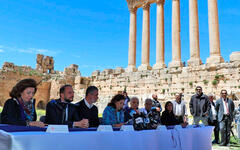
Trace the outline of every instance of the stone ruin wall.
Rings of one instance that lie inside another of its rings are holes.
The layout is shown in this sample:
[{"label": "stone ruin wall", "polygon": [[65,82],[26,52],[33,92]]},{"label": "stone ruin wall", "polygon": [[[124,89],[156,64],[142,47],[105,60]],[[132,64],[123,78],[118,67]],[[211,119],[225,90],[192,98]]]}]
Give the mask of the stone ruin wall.
[{"label": "stone ruin wall", "polygon": [[[54,71],[54,62],[52,57],[46,56],[46,57],[42,55],[38,54],[37,57],[37,67],[38,68],[34,69],[28,66],[17,66],[9,62],[5,62],[0,70],[0,106],[3,106],[5,102],[9,98],[9,93],[14,85],[19,81],[26,78],[33,78],[39,83],[37,92],[35,96],[36,102],[36,107],[43,109],[45,108],[48,101],[52,99],[59,98],[59,90],[61,86],[65,84],[72,84],[76,93],[75,96],[75,101],[76,101],[82,98],[79,93],[84,93],[84,88],[85,90],[89,83],[89,79],[85,77],[81,77],[80,71],[78,71],[78,65],[73,64],[66,68],[65,68],[63,72],[58,71]],[[41,64],[40,62],[41,59]]]},{"label": "stone ruin wall", "polygon": [[[96,104],[99,109],[99,113],[102,113],[107,104],[111,99],[113,95],[126,90],[129,96],[137,96],[140,100],[140,107],[143,107],[145,98],[151,98],[152,93],[156,93],[163,106],[166,101],[174,99],[174,94],[178,92],[183,92],[185,101],[189,102],[190,98],[195,92],[194,88],[198,85],[203,86],[203,92],[207,94],[211,93],[215,94],[218,99],[219,97],[220,90],[224,88],[231,94],[230,96],[239,100],[240,96],[240,59],[237,57],[231,57],[237,55],[230,55],[230,63],[213,64],[209,65],[206,64],[194,67],[183,67],[167,68],[156,70],[150,70],[131,72],[125,72],[125,69],[119,67],[115,69],[106,69],[102,71],[97,70],[92,73],[91,77],[82,77],[79,71],[77,65],[72,65],[64,69],[64,72],[57,71],[53,71],[53,73],[43,73],[40,71],[27,66],[16,66],[12,63],[5,63],[0,71],[0,105],[2,106],[9,97],[9,93],[13,86],[20,80],[26,78],[32,78],[39,82],[38,90],[35,96],[37,101],[35,105],[39,108],[45,108],[48,101],[55,98],[59,98],[59,90],[62,85],[67,84],[72,84],[75,92],[74,102],[76,102],[82,99],[85,95],[86,88],[90,85],[96,85],[99,89],[99,99]],[[237,103],[240,101],[234,101]]]},{"label": "stone ruin wall", "polygon": [[[174,98],[175,93],[180,92],[184,93],[184,98],[188,104],[192,95],[195,94],[195,87],[199,85],[203,87],[203,92],[207,94],[211,93],[215,95],[217,100],[220,96],[221,89],[226,89],[230,95],[230,97],[236,100],[235,103],[239,104],[240,96],[240,61],[239,57],[236,58],[231,56],[237,56],[235,55],[230,55],[230,62],[223,63],[217,64],[204,64],[199,66],[191,67],[182,67],[166,68],[158,70],[151,70],[132,72],[127,72],[122,68],[117,68],[114,70],[110,69],[106,69],[101,72],[97,70],[92,73],[91,80],[91,85],[97,86],[100,90],[99,96],[100,98],[97,104],[99,108],[99,112],[103,111],[107,104],[111,99],[112,96],[126,89],[129,96],[137,96],[140,100],[140,107],[144,107],[144,101],[146,98],[150,98],[153,93],[157,94],[160,101],[162,101],[162,107],[164,107],[166,101],[175,99]],[[234,53],[240,53],[239,51]]]}]

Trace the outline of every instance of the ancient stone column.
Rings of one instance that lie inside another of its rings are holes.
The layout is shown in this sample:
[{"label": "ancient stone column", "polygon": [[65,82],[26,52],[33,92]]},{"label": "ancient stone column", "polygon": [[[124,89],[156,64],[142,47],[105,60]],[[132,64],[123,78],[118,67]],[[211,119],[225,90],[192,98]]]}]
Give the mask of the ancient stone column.
[{"label": "ancient stone column", "polygon": [[137,28],[136,23],[136,15],[137,9],[130,9],[130,19],[129,36],[129,47],[128,62],[128,66],[126,70],[128,72],[135,72],[137,70],[136,65],[136,30],[137,32],[136,26]]},{"label": "ancient stone column", "polygon": [[190,43],[190,59],[188,61],[188,66],[192,66],[201,65],[202,63],[200,57],[199,39],[199,29],[198,12],[198,0],[189,0],[189,25]]},{"label": "ancient stone column", "polygon": [[224,62],[224,60],[221,55],[220,50],[220,44],[219,29],[218,12],[217,0],[208,0],[208,12],[209,30],[209,37],[210,53],[210,57],[206,59],[208,64],[213,64],[220,63]]},{"label": "ancient stone column", "polygon": [[156,36],[156,63],[153,67],[153,69],[158,69],[165,68],[166,66],[164,60],[164,52],[165,48],[164,37],[164,6],[165,0],[157,0],[157,19]]},{"label": "ancient stone column", "polygon": [[182,67],[183,65],[183,63],[181,61],[181,47],[180,30],[180,0],[172,0],[172,62],[169,63],[169,67]]},{"label": "ancient stone column", "polygon": [[138,70],[150,70],[151,68],[150,64],[149,66],[150,49],[150,19],[149,10],[150,6],[149,4],[145,4],[143,7],[143,17],[142,34],[142,63],[139,67]]}]

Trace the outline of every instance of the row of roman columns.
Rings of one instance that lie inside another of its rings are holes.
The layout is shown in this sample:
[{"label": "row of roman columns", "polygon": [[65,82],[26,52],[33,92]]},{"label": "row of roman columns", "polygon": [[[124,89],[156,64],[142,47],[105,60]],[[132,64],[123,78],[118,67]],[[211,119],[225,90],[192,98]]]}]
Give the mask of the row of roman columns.
[{"label": "row of roman columns", "polygon": [[[208,0],[208,8],[209,30],[210,56],[207,60],[207,63],[220,63],[224,61],[221,55],[220,50],[219,30],[218,15],[217,0]],[[197,0],[189,0],[189,15],[190,49],[190,58],[188,61],[189,66],[201,65],[202,62],[200,58],[199,37],[198,7]],[[182,67],[183,65],[181,58],[181,50],[180,27],[180,0],[172,0],[172,60],[169,64],[169,67]],[[164,43],[164,6],[165,0],[156,0],[157,8],[156,43],[156,63],[153,67],[153,69],[160,69],[166,67],[164,60],[164,54],[165,48]],[[152,68],[149,63],[150,43],[150,13],[149,15],[150,4],[147,3],[142,6],[143,10],[142,40],[142,55],[141,64],[138,68],[139,71],[144,70],[148,70]],[[128,64],[127,71],[132,72],[137,70],[136,65],[136,42],[137,24],[136,26],[137,18],[136,14],[138,7],[130,9],[130,21],[129,44],[129,49]]]}]

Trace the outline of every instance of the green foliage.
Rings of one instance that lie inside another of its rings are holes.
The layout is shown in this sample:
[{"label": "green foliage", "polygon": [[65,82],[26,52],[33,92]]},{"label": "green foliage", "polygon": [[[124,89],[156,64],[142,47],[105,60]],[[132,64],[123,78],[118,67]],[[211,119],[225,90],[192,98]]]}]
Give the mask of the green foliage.
[{"label": "green foliage", "polygon": [[189,82],[189,85],[192,86],[193,86],[193,82]]},{"label": "green foliage", "polygon": [[215,76],[215,80],[219,80],[220,79],[220,75],[216,74]]},{"label": "green foliage", "polygon": [[165,94],[165,89],[162,89],[162,93]]},{"label": "green foliage", "polygon": [[37,120],[39,120],[41,116],[45,116],[45,110],[37,109],[36,110],[37,116]]},{"label": "green foliage", "polygon": [[18,69],[19,75],[23,75],[23,72],[21,68]]},{"label": "green foliage", "polygon": [[204,85],[207,85],[209,81],[207,80],[203,80]]},{"label": "green foliage", "polygon": [[212,85],[216,86],[218,84],[218,80],[215,79],[212,81]]},{"label": "green foliage", "polygon": [[110,89],[112,89],[112,85],[110,85]]},{"label": "green foliage", "polygon": [[227,79],[224,79],[224,83],[226,83]]},{"label": "green foliage", "polygon": [[127,90],[127,88],[128,87],[124,86],[124,92],[128,91]]}]

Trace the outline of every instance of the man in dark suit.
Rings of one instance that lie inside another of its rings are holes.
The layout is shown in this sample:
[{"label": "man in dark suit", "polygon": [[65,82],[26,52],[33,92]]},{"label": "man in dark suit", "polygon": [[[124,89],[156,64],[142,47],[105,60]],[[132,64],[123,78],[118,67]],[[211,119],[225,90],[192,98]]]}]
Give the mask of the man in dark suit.
[{"label": "man in dark suit", "polygon": [[89,127],[98,127],[100,123],[99,121],[98,114],[98,109],[94,104],[98,99],[98,88],[94,86],[89,86],[86,91],[86,93],[85,98],[76,104],[77,105],[79,114],[80,120],[83,119],[88,119],[89,123]]},{"label": "man in dark suit", "polygon": [[70,127],[75,127],[88,128],[88,120],[86,119],[80,119],[75,105],[70,103],[73,101],[74,93],[73,89],[71,85],[65,85],[60,88],[60,98],[56,100],[52,100],[47,104],[46,111],[46,123],[49,124],[60,124],[67,125]]},{"label": "man in dark suit", "polygon": [[214,126],[215,127],[214,130],[214,135],[215,139],[211,142],[214,144],[216,143],[219,144],[219,124],[217,118],[216,106],[214,102],[213,103],[214,96],[211,94],[209,94],[208,97],[211,104],[211,108],[209,112],[209,116],[208,123],[210,126]]},{"label": "man in dark suit", "polygon": [[233,120],[234,116],[234,104],[232,100],[228,98],[227,97],[227,92],[224,88],[222,91],[221,89],[221,97],[220,99],[216,101],[216,105],[217,117],[220,127],[221,139],[221,146],[230,146],[230,138],[231,124]]},{"label": "man in dark suit", "polygon": [[200,120],[202,121],[204,125],[208,125],[208,121],[207,123],[208,118],[208,114],[211,106],[207,95],[203,94],[201,86],[197,86],[195,90],[196,90],[196,94],[192,96],[189,104],[190,110],[191,115],[194,117],[194,124],[196,124],[198,125]]}]

